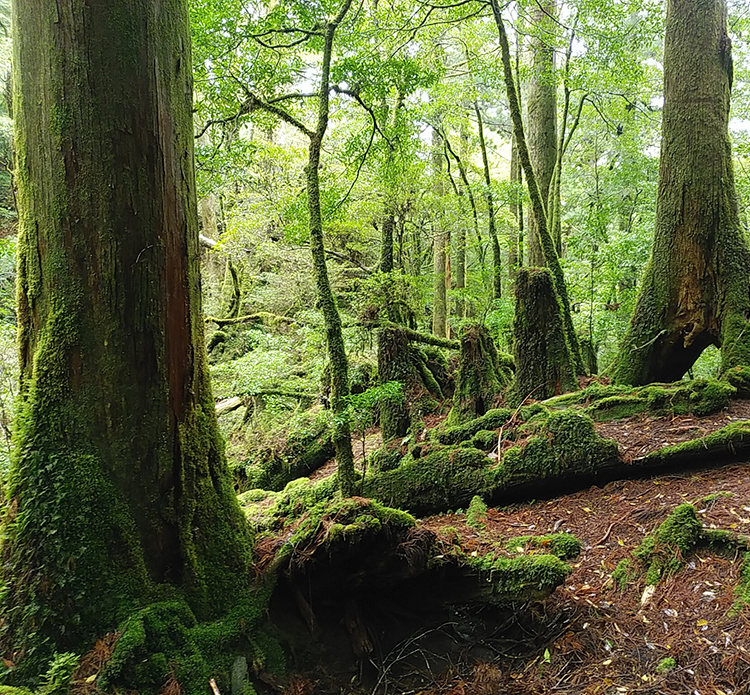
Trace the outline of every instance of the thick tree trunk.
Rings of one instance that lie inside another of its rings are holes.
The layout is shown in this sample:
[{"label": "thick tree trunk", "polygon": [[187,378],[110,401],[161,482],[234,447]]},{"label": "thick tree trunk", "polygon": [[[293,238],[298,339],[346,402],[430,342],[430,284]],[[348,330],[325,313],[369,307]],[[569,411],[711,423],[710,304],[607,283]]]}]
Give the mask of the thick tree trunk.
[{"label": "thick tree trunk", "polygon": [[[534,21],[537,26],[537,33],[532,40],[532,68],[526,102],[527,114],[527,136],[529,153],[546,211],[549,231],[553,238],[558,256],[561,251],[560,239],[550,224],[549,205],[549,193],[557,156],[557,91],[554,73],[555,69],[554,48],[550,43],[552,35],[551,28],[552,18],[556,12],[555,0],[545,0],[534,8]],[[546,265],[539,238],[536,216],[533,210],[529,217],[528,248],[528,264],[532,267],[542,267]]]},{"label": "thick tree trunk", "polygon": [[20,225],[18,260],[18,308],[21,389],[7,514],[3,522],[1,647],[8,658],[43,659],[46,651],[76,648],[113,627],[130,609],[152,598],[156,584],[179,586],[200,616],[219,612],[248,586],[250,559],[247,527],[228,478],[207,372],[200,294],[197,211],[194,188],[191,66],[187,3],[183,0],[146,4],[123,0],[101,3],[14,2],[15,119]]},{"label": "thick tree trunk", "polygon": [[723,368],[750,364],[750,251],[740,226],[728,134],[728,120],[732,67],[724,0],[672,0],[668,3],[664,58],[665,100],[663,118],[659,183],[653,251],[631,323],[612,372],[617,381],[634,384],[681,379],[707,345],[720,345]]},{"label": "thick tree trunk", "polygon": [[519,402],[528,397],[542,400],[564,392],[577,389],[576,372],[563,327],[558,299],[554,290],[551,274],[545,269],[534,270],[520,269],[516,282],[516,308],[513,326],[516,375],[514,390]]}]

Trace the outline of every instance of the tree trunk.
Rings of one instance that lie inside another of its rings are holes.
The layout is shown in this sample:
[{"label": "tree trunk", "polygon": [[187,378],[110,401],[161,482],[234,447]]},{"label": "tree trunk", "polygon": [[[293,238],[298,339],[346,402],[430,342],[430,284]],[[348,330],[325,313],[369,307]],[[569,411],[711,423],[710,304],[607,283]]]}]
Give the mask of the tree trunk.
[{"label": "tree trunk", "polygon": [[561,320],[559,301],[554,290],[551,274],[547,269],[532,270],[520,269],[516,282],[516,309],[513,325],[516,378],[514,386],[515,395],[520,402],[527,397],[542,400],[564,392],[577,389],[576,372]]},{"label": "tree trunk", "polygon": [[495,208],[491,185],[491,180],[488,156],[484,132],[482,115],[476,100],[474,106],[478,124],[478,131],[483,164],[485,188],[485,197],[487,201],[488,213],[488,233],[491,243],[493,258],[493,269],[492,278],[493,298],[500,298],[502,289],[502,273],[500,247],[497,234]]},{"label": "tree trunk", "polygon": [[[437,222],[434,235],[433,248],[433,307],[432,330],[435,335],[441,337],[448,337],[448,307],[447,286],[449,286],[448,261],[449,234],[444,228],[444,221],[441,214],[436,212]],[[442,196],[443,191],[442,178],[442,152],[441,139],[437,130],[433,128],[432,145],[433,149],[432,158],[435,181],[434,188],[438,197]]]},{"label": "tree trunk", "polygon": [[199,278],[198,223],[193,170],[192,86],[187,4],[184,0],[147,4],[118,0],[106,3],[18,2],[14,3],[15,124],[20,221],[18,251],[18,311],[21,382],[13,468],[7,492],[10,503],[3,525],[1,646],[5,655],[38,666],[51,651],[76,649],[115,626],[128,611],[152,598],[157,584],[178,585],[200,617],[215,615],[246,590],[251,560],[247,527],[228,478],[207,371]]},{"label": "tree trunk", "polygon": [[486,327],[479,325],[465,326],[461,339],[461,350],[458,369],[456,374],[453,404],[446,423],[449,427],[484,415],[489,409],[494,408],[503,388],[510,379],[510,370],[501,368],[498,361],[498,354],[493,340]]},{"label": "tree trunk", "polygon": [[517,144],[520,163],[527,182],[532,210],[538,224],[538,234],[545,260],[546,265],[550,270],[555,292],[558,298],[565,332],[577,373],[582,376],[586,373],[581,354],[580,348],[573,324],[566,284],[558,255],[548,229],[544,204],[531,162],[525,137],[517,90],[513,74],[508,38],[498,0],[490,0],[494,18],[498,29],[504,76],[513,126],[513,133]]},{"label": "tree trunk", "polygon": [[634,384],[681,379],[707,345],[714,344],[721,348],[723,369],[750,364],[750,250],[740,227],[728,131],[728,121],[732,66],[724,0],[672,0],[668,3],[664,57],[665,98],[654,245],[631,323],[612,371],[616,381]]},{"label": "tree trunk", "polygon": [[[556,11],[555,0],[545,0],[534,8],[534,21],[537,27],[537,33],[532,40],[532,70],[526,102],[527,114],[527,134],[529,153],[547,215],[549,231],[553,238],[558,256],[561,252],[560,237],[554,235],[554,230],[549,224],[549,193],[557,156],[557,92],[554,74],[555,70],[554,49],[551,41],[554,34],[550,31],[552,19]],[[542,267],[546,265],[539,238],[536,216],[533,211],[529,217],[528,248],[528,262],[531,267]]]},{"label": "tree trunk", "polygon": [[508,263],[510,279],[514,282],[518,268],[523,265],[522,248],[523,220],[523,210],[520,192],[521,180],[521,170],[515,137],[511,139],[510,182],[515,185],[511,195],[509,210],[514,221],[509,238]]}]

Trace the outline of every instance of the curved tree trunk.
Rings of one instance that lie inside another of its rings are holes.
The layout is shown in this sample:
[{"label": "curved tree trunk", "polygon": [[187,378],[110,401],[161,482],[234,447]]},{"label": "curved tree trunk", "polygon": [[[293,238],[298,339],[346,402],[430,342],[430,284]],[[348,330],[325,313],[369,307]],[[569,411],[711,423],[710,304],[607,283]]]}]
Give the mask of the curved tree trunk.
[{"label": "curved tree trunk", "polygon": [[220,611],[248,586],[250,559],[248,530],[228,477],[207,372],[200,293],[197,217],[194,182],[190,43],[186,1],[168,0],[153,5],[120,0],[104,3],[17,2],[14,6],[15,121],[20,222],[18,253],[18,307],[21,389],[7,516],[4,520],[1,575],[3,620],[0,647],[12,659],[43,660],[48,651],[76,649],[109,629],[136,606],[152,598],[157,584],[179,586],[198,614],[205,617]]},{"label": "curved tree trunk", "polygon": [[709,344],[721,347],[723,369],[750,362],[750,250],[741,230],[728,135],[728,121],[732,66],[724,0],[672,0],[668,3],[664,59],[665,98],[654,246],[633,317],[612,372],[616,381],[634,384],[680,379]]}]

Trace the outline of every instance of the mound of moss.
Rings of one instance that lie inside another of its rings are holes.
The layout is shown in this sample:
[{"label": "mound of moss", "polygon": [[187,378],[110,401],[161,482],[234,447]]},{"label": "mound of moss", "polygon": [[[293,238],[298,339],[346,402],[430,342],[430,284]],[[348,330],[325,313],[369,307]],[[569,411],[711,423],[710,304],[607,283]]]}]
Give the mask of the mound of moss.
[{"label": "mound of moss", "polygon": [[571,571],[570,566],[554,555],[523,556],[512,558],[502,557],[497,559],[489,555],[482,558],[471,558],[468,564],[486,580],[491,599],[497,601],[525,601],[542,599],[549,595],[564,582]]},{"label": "mound of moss", "polygon": [[435,439],[441,444],[451,445],[466,441],[470,439],[476,434],[481,431],[495,430],[503,426],[511,419],[513,413],[509,408],[489,409],[485,414],[480,417],[472,419],[466,423],[446,428],[435,432]]},{"label": "mound of moss", "polygon": [[[245,657],[255,670],[282,675],[285,668],[284,656],[278,643],[262,625],[271,588],[270,584],[257,593],[253,600],[240,603],[221,620],[209,623],[199,623],[186,603],[181,600],[170,600],[150,605],[129,617],[119,628],[120,636],[109,659],[95,683],[99,691],[136,691],[143,694],[158,693],[170,679],[175,678],[186,695],[206,694],[209,680],[215,678],[221,692],[230,692],[232,665],[238,657]],[[245,688],[246,695],[252,695],[255,691],[248,681]]]},{"label": "mound of moss", "polygon": [[696,514],[695,508],[689,504],[682,504],[677,507],[658,528],[656,532],[646,537],[633,554],[646,570],[646,584],[655,585],[663,578],[679,571],[684,564],[686,556],[700,542],[702,525]]},{"label": "mound of moss", "polygon": [[537,435],[507,451],[501,462],[504,484],[508,486],[547,479],[557,476],[585,473],[595,473],[600,467],[618,460],[618,446],[616,442],[601,437],[596,433],[592,419],[578,411],[572,409],[551,413],[541,426]]},{"label": "mound of moss", "polygon": [[580,540],[570,533],[557,533],[538,536],[528,535],[511,538],[505,542],[505,546],[508,551],[514,553],[527,553],[530,549],[533,555],[535,551],[542,551],[555,556],[562,560],[569,560],[579,556],[582,547]]}]

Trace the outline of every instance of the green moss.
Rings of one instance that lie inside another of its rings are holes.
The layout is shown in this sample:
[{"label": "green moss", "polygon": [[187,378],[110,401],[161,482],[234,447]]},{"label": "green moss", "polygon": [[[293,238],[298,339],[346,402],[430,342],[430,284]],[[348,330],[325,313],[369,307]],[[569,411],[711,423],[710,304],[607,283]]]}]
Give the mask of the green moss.
[{"label": "green moss", "polygon": [[674,510],[652,535],[645,538],[633,554],[646,569],[646,584],[655,585],[662,579],[679,571],[683,565],[688,554],[701,540],[702,525],[696,514],[695,508],[689,504],[681,504]]},{"label": "green moss", "polygon": [[733,386],[737,392],[737,397],[742,398],[750,398],[750,366],[742,365],[738,365],[728,369],[722,374],[721,379]]},{"label": "green moss", "polygon": [[374,470],[382,471],[393,470],[400,464],[402,457],[400,448],[384,446],[378,449],[371,454],[368,461]]},{"label": "green moss", "polygon": [[[241,492],[253,488],[260,488],[270,490],[280,490],[291,481],[308,475],[318,468],[335,454],[332,438],[332,432],[326,417],[318,412],[309,412],[285,432],[264,439],[257,445],[251,446],[246,460],[233,466],[232,471],[236,488]],[[280,444],[279,435],[286,441]]]},{"label": "green moss", "polygon": [[621,592],[625,590],[633,579],[636,574],[633,568],[631,561],[624,557],[618,564],[612,574],[612,579],[617,587]]},{"label": "green moss", "polygon": [[547,554],[551,554],[563,560],[569,560],[579,556],[581,549],[581,543],[574,535],[566,533],[558,533],[539,536],[528,535],[512,538],[505,541],[505,546],[508,551],[516,553],[526,552],[530,549],[543,551]]},{"label": "green moss", "polygon": [[743,557],[743,560],[740,572],[740,580],[735,592],[735,601],[730,611],[730,615],[735,615],[739,613],[750,604],[750,552],[746,552]]},{"label": "green moss", "polygon": [[564,474],[594,472],[602,465],[617,459],[618,455],[617,443],[600,437],[595,431],[593,421],[588,417],[574,410],[552,412],[542,426],[538,435],[533,437],[524,444],[509,449],[502,460],[502,466],[508,484],[543,479]]},{"label": "green moss", "polygon": [[466,516],[466,523],[471,527],[477,529],[481,529],[485,528],[488,508],[480,496],[476,495],[471,499]]},{"label": "green moss", "polygon": [[731,398],[736,396],[736,388],[727,382],[714,379],[696,379],[691,381],[668,384],[651,384],[637,388],[620,385],[610,385],[592,384],[581,392],[562,395],[545,401],[546,406],[553,409],[559,409],[574,406],[580,407],[596,421],[606,421],[630,417],[645,412],[656,414],[693,414],[699,416],[711,414],[719,411],[727,406]]},{"label": "green moss", "polygon": [[417,513],[432,513],[442,510],[463,507],[476,495],[482,495],[492,487],[493,474],[488,469],[488,465],[493,463],[484,452],[473,448],[455,447],[442,447],[433,445],[422,447],[419,458],[410,453],[403,458],[397,468],[389,471],[375,472],[364,481],[363,493],[391,506],[405,508]]},{"label": "green moss", "polygon": [[633,416],[648,410],[649,406],[646,400],[641,397],[634,395],[616,395],[597,400],[592,404],[586,408],[584,412],[596,421],[605,421],[621,419]]},{"label": "green moss", "polygon": [[469,446],[486,451],[490,451],[496,447],[498,443],[498,435],[496,431],[492,430],[479,430],[469,441]]},{"label": "green moss", "polygon": [[676,668],[677,662],[673,657],[666,657],[661,660],[658,664],[655,669],[657,673],[666,673]]},{"label": "green moss", "polygon": [[485,414],[487,410],[491,409],[504,387],[511,381],[513,371],[506,366],[507,360],[500,362],[495,344],[488,330],[483,325],[470,325],[464,327],[461,339],[461,349],[459,359],[459,366],[455,376],[455,387],[452,407],[445,424],[450,427]]},{"label": "green moss", "polygon": [[506,408],[488,410],[484,415],[463,424],[452,427],[448,427],[441,431],[436,432],[435,437],[440,444],[456,444],[468,440],[474,435],[481,430],[494,430],[506,424],[510,419],[513,413],[510,409]]},{"label": "green moss", "polygon": [[555,555],[540,555],[496,559],[490,556],[482,558],[471,558],[469,562],[470,566],[481,573],[487,583],[492,599],[504,601],[524,601],[540,599],[549,595],[555,588],[563,583],[571,571],[570,567]]},{"label": "green moss", "polygon": [[173,671],[175,676],[187,695],[205,693],[208,680],[215,677],[221,690],[229,690],[232,664],[237,655],[245,655],[256,670],[264,669],[277,674],[283,673],[284,666],[282,653],[277,641],[262,627],[271,586],[267,585],[255,595],[254,599],[240,602],[221,620],[199,624],[189,606],[182,600],[165,601],[153,604],[131,615],[120,628],[121,635],[114,648],[112,656],[97,680],[97,687],[102,691],[127,689],[145,693],[158,693]]}]

